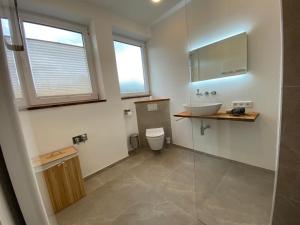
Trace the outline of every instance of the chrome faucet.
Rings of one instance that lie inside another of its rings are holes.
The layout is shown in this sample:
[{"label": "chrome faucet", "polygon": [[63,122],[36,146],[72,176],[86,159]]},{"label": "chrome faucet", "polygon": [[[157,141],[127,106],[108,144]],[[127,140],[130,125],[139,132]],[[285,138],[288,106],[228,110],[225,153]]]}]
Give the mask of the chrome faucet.
[{"label": "chrome faucet", "polygon": [[210,95],[214,96],[218,93],[215,91],[210,91],[212,92],[207,91],[203,92],[200,92],[200,89],[197,89],[196,91],[196,95],[199,96],[204,96],[208,97]]}]

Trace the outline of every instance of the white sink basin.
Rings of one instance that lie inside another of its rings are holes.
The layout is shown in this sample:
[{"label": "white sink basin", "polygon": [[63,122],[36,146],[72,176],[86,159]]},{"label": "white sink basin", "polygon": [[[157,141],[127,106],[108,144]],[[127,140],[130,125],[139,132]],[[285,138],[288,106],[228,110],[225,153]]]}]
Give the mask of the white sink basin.
[{"label": "white sink basin", "polygon": [[220,109],[222,105],[222,103],[200,103],[198,104],[187,104],[183,105],[187,111],[191,112],[193,116],[194,115],[197,116],[212,115],[216,114]]}]

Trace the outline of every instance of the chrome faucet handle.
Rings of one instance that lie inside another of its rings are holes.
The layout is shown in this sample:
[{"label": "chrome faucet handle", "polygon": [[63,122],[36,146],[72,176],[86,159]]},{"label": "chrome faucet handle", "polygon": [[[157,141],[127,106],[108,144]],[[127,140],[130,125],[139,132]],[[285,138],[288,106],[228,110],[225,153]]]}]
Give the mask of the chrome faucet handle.
[{"label": "chrome faucet handle", "polygon": [[207,91],[205,91],[204,94],[205,96],[209,96],[210,93]]},{"label": "chrome faucet handle", "polygon": [[196,95],[199,96],[203,96],[203,95],[200,91],[200,89],[197,89]]},{"label": "chrome faucet handle", "polygon": [[212,95],[216,95],[218,93],[215,91],[211,91],[210,95],[211,94]]}]

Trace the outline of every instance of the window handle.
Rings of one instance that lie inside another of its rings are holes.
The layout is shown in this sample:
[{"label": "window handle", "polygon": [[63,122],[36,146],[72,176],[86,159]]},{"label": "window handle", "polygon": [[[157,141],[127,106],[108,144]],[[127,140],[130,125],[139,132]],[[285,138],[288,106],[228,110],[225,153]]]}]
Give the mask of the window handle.
[{"label": "window handle", "polygon": [[24,45],[23,44],[21,45],[10,44],[5,41],[5,44],[7,48],[8,49],[12,51],[24,51]]}]

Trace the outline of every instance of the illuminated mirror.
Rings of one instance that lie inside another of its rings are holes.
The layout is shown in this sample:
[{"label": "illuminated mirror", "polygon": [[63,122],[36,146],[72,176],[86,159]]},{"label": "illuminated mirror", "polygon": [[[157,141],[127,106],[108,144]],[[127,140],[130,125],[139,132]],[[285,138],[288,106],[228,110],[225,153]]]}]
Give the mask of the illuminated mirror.
[{"label": "illuminated mirror", "polygon": [[214,79],[231,76],[243,74],[247,73],[247,36],[246,32],[241,34],[237,35],[194,50],[189,53],[191,78],[192,82]]}]

